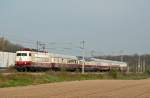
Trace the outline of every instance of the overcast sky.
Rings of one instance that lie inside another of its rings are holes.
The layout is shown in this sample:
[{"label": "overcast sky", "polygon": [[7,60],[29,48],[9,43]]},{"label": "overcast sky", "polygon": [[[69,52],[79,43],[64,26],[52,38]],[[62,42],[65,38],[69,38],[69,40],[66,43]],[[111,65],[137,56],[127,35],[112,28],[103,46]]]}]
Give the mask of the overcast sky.
[{"label": "overcast sky", "polygon": [[[69,42],[75,43],[80,45],[80,41],[85,40],[86,42],[86,48],[89,50],[94,50],[103,53],[101,52],[107,53],[118,52],[122,50],[127,53],[150,53],[150,0],[0,0],[0,32],[9,39],[16,40],[16,42],[26,41],[34,41],[38,40],[48,42],[64,43]],[[74,49],[75,50],[68,50],[74,53],[78,52]],[[53,47],[52,45],[47,47]],[[66,45],[62,47],[67,47]]]}]

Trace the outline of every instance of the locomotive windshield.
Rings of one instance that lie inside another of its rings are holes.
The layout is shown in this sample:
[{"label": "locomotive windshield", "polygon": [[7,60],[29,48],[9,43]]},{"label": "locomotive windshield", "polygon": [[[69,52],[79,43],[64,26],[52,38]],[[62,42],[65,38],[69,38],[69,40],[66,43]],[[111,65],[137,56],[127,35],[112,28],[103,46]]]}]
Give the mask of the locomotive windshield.
[{"label": "locomotive windshield", "polygon": [[22,56],[27,56],[27,53],[22,53]]},{"label": "locomotive windshield", "polygon": [[17,53],[17,56],[27,56],[27,53]]},{"label": "locomotive windshield", "polygon": [[21,56],[21,53],[17,53],[17,56]]}]

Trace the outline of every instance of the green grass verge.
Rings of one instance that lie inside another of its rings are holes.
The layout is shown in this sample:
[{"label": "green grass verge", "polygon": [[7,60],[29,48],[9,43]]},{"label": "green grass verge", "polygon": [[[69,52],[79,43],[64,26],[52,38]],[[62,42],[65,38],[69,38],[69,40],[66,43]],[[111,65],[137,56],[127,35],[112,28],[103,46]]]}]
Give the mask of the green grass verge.
[{"label": "green grass verge", "polygon": [[21,73],[5,74],[7,75],[3,74],[0,74],[0,88],[7,87],[26,86],[29,85],[34,85],[48,83],[58,82],[67,81],[73,81],[90,80],[107,79],[111,79],[128,80],[134,80],[145,79],[150,78],[150,75],[148,74],[136,74],[134,73],[130,74],[126,74],[120,73],[116,71],[110,71],[112,72],[102,74],[98,74],[92,73],[81,75],[83,74],[77,73],[61,72],[47,72],[40,74],[33,73],[35,74],[29,73]]}]

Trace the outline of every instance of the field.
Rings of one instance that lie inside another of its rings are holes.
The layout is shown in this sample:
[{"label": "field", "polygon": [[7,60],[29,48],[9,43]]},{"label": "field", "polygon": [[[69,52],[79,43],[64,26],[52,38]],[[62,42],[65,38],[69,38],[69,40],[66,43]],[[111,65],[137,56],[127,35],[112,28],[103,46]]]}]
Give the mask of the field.
[{"label": "field", "polygon": [[137,73],[131,73],[125,74],[127,73],[121,73],[114,70],[114,71],[103,73],[87,73],[83,75],[81,73],[77,72],[72,72],[74,73],[68,72],[50,72],[52,71],[46,72],[30,73],[6,72],[0,73],[0,98],[150,98],[150,84],[149,86],[150,80],[150,76],[149,74]]},{"label": "field", "polygon": [[137,80],[150,78],[150,75],[148,74],[141,74],[129,73],[131,74],[122,73],[115,71],[108,72],[104,73],[87,73],[82,75],[81,73],[77,72],[72,72],[74,73],[68,72],[53,72],[49,71],[51,72],[46,72],[30,73],[29,72],[27,73],[9,72],[5,73],[0,73],[0,88],[9,87],[24,86],[31,85],[35,85],[49,83],[59,82],[68,81],[74,81],[91,80],[110,80],[114,79],[119,80]]},{"label": "field", "polygon": [[0,98],[150,98],[150,84],[149,86],[150,80],[87,80],[85,81],[79,81],[65,82],[57,83],[45,84],[33,86],[20,87],[6,88],[0,88]]}]

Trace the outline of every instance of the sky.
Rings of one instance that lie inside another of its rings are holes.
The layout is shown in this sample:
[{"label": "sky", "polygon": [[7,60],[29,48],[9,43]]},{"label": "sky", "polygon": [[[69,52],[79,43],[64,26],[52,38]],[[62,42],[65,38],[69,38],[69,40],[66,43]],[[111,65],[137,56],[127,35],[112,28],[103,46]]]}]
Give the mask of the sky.
[{"label": "sky", "polygon": [[[76,54],[80,53],[81,41],[85,40],[85,46],[88,54],[91,51],[95,51],[95,54],[102,54],[125,53],[150,53],[150,5],[150,0],[0,0],[0,36],[4,36],[9,39],[17,43],[25,45],[31,47],[36,47],[36,41],[38,40],[43,42],[56,43],[54,44],[48,44],[47,46],[51,52],[57,47],[59,53],[63,51],[69,53]],[[72,48],[64,50],[61,48],[67,48],[70,47]]]}]

